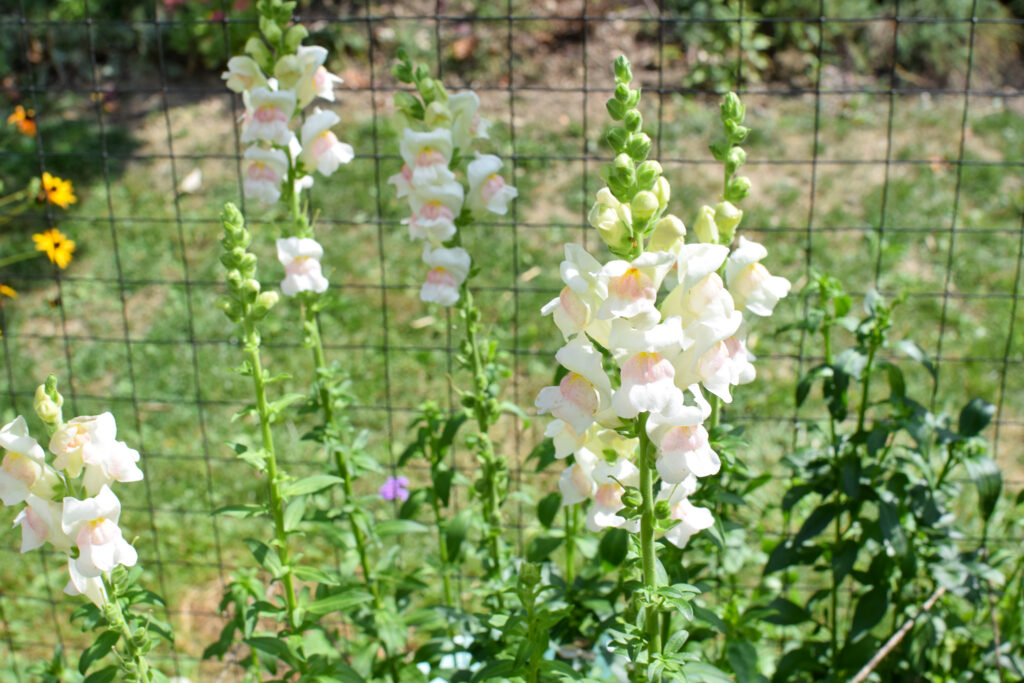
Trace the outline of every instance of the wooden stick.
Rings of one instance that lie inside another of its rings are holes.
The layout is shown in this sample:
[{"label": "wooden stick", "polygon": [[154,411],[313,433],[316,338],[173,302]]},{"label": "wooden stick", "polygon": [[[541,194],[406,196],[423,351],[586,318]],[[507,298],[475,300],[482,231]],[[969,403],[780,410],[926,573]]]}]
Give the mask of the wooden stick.
[{"label": "wooden stick", "polygon": [[905,622],[901,628],[891,636],[881,649],[877,651],[870,661],[851,679],[850,683],[863,683],[869,675],[888,654],[899,645],[902,640],[915,624],[916,620],[931,609],[935,603],[946,591],[946,587],[939,587],[922,606],[917,615]]}]

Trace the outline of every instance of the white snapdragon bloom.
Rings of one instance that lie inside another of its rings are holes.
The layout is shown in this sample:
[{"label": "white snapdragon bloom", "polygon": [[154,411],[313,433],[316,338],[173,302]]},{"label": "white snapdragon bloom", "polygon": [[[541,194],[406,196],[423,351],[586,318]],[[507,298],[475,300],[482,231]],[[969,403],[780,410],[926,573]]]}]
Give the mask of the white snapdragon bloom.
[{"label": "white snapdragon bloom", "polygon": [[335,112],[315,108],[313,112],[304,122],[301,129],[302,150],[299,157],[308,167],[313,168],[325,176],[330,176],[340,165],[349,163],[354,157],[354,150],[349,144],[340,142],[336,136],[330,129],[341,121]]},{"label": "white snapdragon bloom", "polygon": [[0,430],[0,448],[7,450],[0,464],[0,498],[4,505],[14,505],[24,501],[32,493],[47,498],[51,497],[53,486],[59,481],[45,461],[45,453],[36,440],[29,435],[27,424],[23,416],[18,416]]},{"label": "white snapdragon bloom", "polygon": [[655,305],[659,288],[665,277],[676,261],[676,257],[669,252],[647,252],[637,257],[631,263],[620,259],[611,261],[602,268],[601,275],[606,278],[608,295],[597,314],[601,319],[620,318],[637,318],[636,322],[645,327],[656,324],[660,316]]},{"label": "white snapdragon bloom", "polygon": [[541,310],[542,315],[551,315],[566,341],[579,334],[585,332],[603,346],[607,346],[610,329],[610,321],[597,319],[596,314],[607,295],[607,283],[601,274],[602,265],[581,247],[573,243],[565,244],[565,258],[560,267],[561,276],[566,285],[557,297],[544,305]]},{"label": "white snapdragon bloom", "polygon": [[586,444],[592,437],[596,427],[592,426],[583,432],[578,434],[563,420],[556,418],[548,423],[545,429],[544,435],[552,439],[556,458],[562,459],[576,452]]},{"label": "white snapdragon bloom", "polygon": [[246,198],[255,199],[264,205],[271,205],[279,200],[281,193],[282,182],[287,174],[288,164],[288,157],[284,151],[276,149],[266,149],[256,146],[251,146],[244,153],[245,168],[243,186],[243,192]]},{"label": "white snapdragon bloom", "polygon": [[569,371],[562,379],[558,386],[545,387],[539,392],[535,404],[540,412],[548,412],[567,423],[576,434],[583,434],[593,423],[600,412],[608,410],[611,398],[611,385],[602,365],[602,356],[583,336],[577,336],[556,352],[556,359]]},{"label": "white snapdragon bloom", "polygon": [[311,84],[316,97],[328,101],[335,102],[336,98],[334,94],[334,88],[344,82],[342,78],[333,73],[329,72],[324,66],[319,66],[314,73]]},{"label": "white snapdragon bloom", "polygon": [[468,206],[475,211],[481,211],[485,210],[498,215],[506,215],[509,202],[519,196],[516,188],[506,184],[504,178],[498,173],[502,167],[503,163],[499,157],[490,154],[482,155],[477,153],[475,160],[469,163],[467,167],[467,174],[469,181]]},{"label": "white snapdragon bloom", "polygon": [[461,213],[464,196],[463,186],[457,180],[438,185],[432,185],[414,190],[409,197],[412,213],[411,217],[402,221],[409,226],[410,237],[417,239],[424,239],[437,246],[451,238],[456,233],[455,218]]},{"label": "white snapdragon bloom", "polygon": [[294,135],[288,124],[296,108],[296,97],[293,91],[285,90],[272,91],[265,87],[259,86],[247,92],[247,102],[246,125],[240,141],[247,144],[263,140],[286,148]]},{"label": "white snapdragon bloom", "polygon": [[22,542],[20,552],[24,553],[42,546],[45,542],[49,542],[57,549],[64,552],[69,551],[73,541],[61,529],[62,504],[31,494],[25,499],[27,504],[15,518],[13,525],[22,529]]},{"label": "white snapdragon bloom", "polygon": [[105,412],[99,415],[76,417],[61,425],[54,433],[49,444],[49,449],[56,457],[53,464],[56,469],[66,471],[70,477],[78,477],[86,464],[97,464],[103,461],[105,452],[116,442],[116,422],[111,412]]},{"label": "white snapdragon bloom", "polygon": [[711,447],[708,432],[702,424],[697,423],[674,426],[648,421],[648,432],[654,432],[651,439],[658,445],[656,467],[663,481],[670,484],[674,484],[682,482],[691,475],[698,478],[717,474],[722,466],[719,456]]},{"label": "white snapdragon bloom", "polygon": [[487,139],[489,123],[478,115],[480,100],[476,93],[472,91],[463,91],[450,96],[447,104],[452,116],[453,144],[457,147],[464,150],[469,148],[475,138]]},{"label": "white snapdragon bloom", "polygon": [[730,356],[731,376],[730,381],[731,385],[740,385],[753,382],[756,376],[756,370],[752,362],[756,357],[747,349],[745,340],[735,335],[726,339],[724,343]]},{"label": "white snapdragon bloom", "polygon": [[280,286],[283,294],[293,296],[303,291],[324,292],[330,284],[322,274],[320,260],[323,255],[323,248],[316,240],[309,238],[290,237],[276,240],[279,261],[285,268],[285,277]]},{"label": "white snapdragon bloom", "polygon": [[78,558],[73,561],[76,569],[86,578],[97,577],[119,565],[130,567],[137,563],[137,554],[134,548],[125,540],[117,523],[120,515],[120,502],[109,488],[104,486],[96,496],[82,500],[69,497],[64,498],[61,524],[62,532],[72,538],[80,553]]},{"label": "white snapdragon bloom", "polygon": [[324,83],[316,84],[316,77],[326,60],[328,53],[325,48],[318,46],[298,46],[296,54],[282,56],[274,66],[274,75],[282,89],[295,91],[298,106],[303,109],[317,96]]},{"label": "white snapdragon bloom", "polygon": [[[396,189],[396,196],[400,199],[405,197],[412,193],[414,189],[412,182],[413,178],[413,171],[409,164],[403,164],[402,168],[399,173],[391,176],[387,179],[387,183],[395,185]],[[455,182],[453,173],[451,176],[451,182]]]},{"label": "white snapdragon bloom", "polygon": [[593,496],[598,491],[598,485],[593,478],[593,473],[598,463],[598,457],[586,448],[581,448],[575,454],[575,462],[562,471],[558,484],[562,497],[562,505],[573,505]]},{"label": "white snapdragon bloom", "polygon": [[420,297],[422,301],[437,303],[443,306],[450,306],[457,302],[460,296],[459,288],[468,275],[471,265],[471,259],[467,251],[461,247],[449,248],[440,247],[434,248],[426,244],[423,254],[423,261],[431,267],[421,288]]},{"label": "white snapdragon bloom", "polygon": [[222,74],[222,79],[226,81],[226,87],[237,93],[253,90],[256,87],[267,87],[267,79],[253,59],[247,56],[236,56],[228,60],[228,70]]},{"label": "white snapdragon bloom", "polygon": [[411,169],[410,181],[412,188],[435,184],[443,184],[454,180],[454,175],[448,167],[453,153],[453,145],[451,131],[445,128],[439,128],[425,132],[419,132],[406,128],[403,132],[403,137],[400,144],[400,152],[405,162]]},{"label": "white snapdragon bloom", "polygon": [[678,524],[664,533],[664,538],[680,549],[685,547],[691,537],[698,532],[711,527],[714,523],[714,519],[710,509],[694,506],[688,499],[696,490],[696,478],[691,476],[686,478],[679,484],[675,486],[664,484],[658,496],[659,500],[667,500],[671,508],[670,519],[679,520]]},{"label": "white snapdragon bloom", "polygon": [[84,595],[94,604],[102,610],[107,601],[107,595],[101,576],[86,576],[76,568],[76,559],[69,559],[68,567],[69,571],[69,581],[64,589],[64,593],[71,596]]},{"label": "white snapdragon bloom", "polygon": [[748,240],[741,236],[738,241],[738,246],[729,257],[726,266],[726,278],[737,307],[747,310],[754,315],[766,317],[771,315],[777,302],[788,294],[792,284],[785,278],[773,275],[759,262],[767,256],[767,250],[761,244]]},{"label": "white snapdragon bloom", "polygon": [[586,520],[587,528],[594,532],[611,527],[623,528],[633,532],[638,531],[640,522],[636,520],[629,521],[617,514],[623,508],[622,497],[626,486],[636,487],[639,483],[639,469],[631,462],[624,458],[619,458],[612,464],[602,461],[595,466],[592,477],[597,486]]},{"label": "white snapdragon bloom", "polygon": [[679,318],[673,317],[647,330],[636,330],[622,319],[613,322],[610,340],[611,349],[621,369],[621,386],[613,395],[612,404],[616,414],[624,419],[632,419],[642,412],[656,413],[668,410],[673,406],[682,403],[683,396],[675,381],[676,370],[673,363],[683,348],[693,343],[683,333]]},{"label": "white snapdragon bloom", "polygon": [[85,473],[83,479],[86,491],[90,495],[96,495],[103,486],[111,484],[115,481],[126,483],[141,481],[145,475],[137,464],[141,458],[138,451],[127,446],[125,442],[119,441],[113,441],[104,445],[102,450],[94,448],[84,450]]}]

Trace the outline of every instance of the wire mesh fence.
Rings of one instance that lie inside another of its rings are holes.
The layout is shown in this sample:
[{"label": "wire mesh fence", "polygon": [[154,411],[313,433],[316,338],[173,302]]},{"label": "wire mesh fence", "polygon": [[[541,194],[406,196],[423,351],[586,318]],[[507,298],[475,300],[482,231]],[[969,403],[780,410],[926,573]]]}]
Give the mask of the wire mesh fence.
[{"label": "wire mesh fence", "polygon": [[[720,178],[706,147],[715,129],[717,96],[733,88],[743,96],[754,133],[747,147],[754,189],[743,228],[779,256],[779,272],[799,284],[815,269],[837,274],[851,291],[907,295],[898,327],[930,353],[938,371],[933,391],[923,368],[909,373],[939,411],[956,409],[971,396],[986,397],[998,406],[990,437],[1010,489],[1024,486],[1024,333],[1017,321],[1024,236],[1024,125],[1024,75],[1019,52],[1024,20],[995,0],[949,3],[804,0],[780,3],[690,1],[302,2],[299,19],[336,56],[330,65],[345,77],[335,106],[357,158],[312,193],[337,305],[323,316],[327,352],[351,372],[355,422],[371,432],[371,446],[389,468],[408,440],[409,419],[421,399],[456,402],[448,377],[458,378],[450,318],[418,302],[419,259],[385,179],[401,166],[389,100],[399,86],[389,72],[398,45],[431,64],[450,89],[475,88],[521,196],[503,220],[475,224],[466,239],[479,264],[485,322],[512,366],[507,398],[525,407],[550,379],[557,334],[538,309],[561,289],[557,266],[566,240],[600,246],[585,221],[608,150],[601,140],[613,57],[629,54],[645,92],[645,118],[684,221],[715,197]],[[220,590],[246,551],[240,539],[261,532],[247,521],[214,516],[212,510],[253,497],[256,485],[224,444],[239,438],[232,414],[247,403],[244,386],[229,370],[238,363],[238,342],[212,302],[221,291],[217,244],[221,203],[242,200],[237,120],[242,104],[219,81],[219,70],[255,25],[248,2],[213,0],[8,2],[0,9],[4,103],[34,109],[37,135],[19,138],[9,127],[0,156],[0,177],[12,187],[46,171],[74,180],[80,200],[66,212],[46,203],[27,213],[1,216],[3,251],[17,251],[40,226],[61,229],[79,244],[68,270],[19,264],[0,273],[21,295],[1,306],[4,418],[30,411],[34,389],[47,372],[56,372],[74,415],[114,410],[124,438],[142,451],[145,487],[125,504],[125,518],[179,632],[174,668],[194,676],[201,648],[216,638]],[[77,636],[67,623],[57,555],[20,555],[12,533],[0,545],[1,679],[33,680],[25,665]],[[731,405],[728,415],[757,434],[749,457],[755,471],[772,468],[824,408],[793,409],[794,379],[824,355],[799,335],[762,330],[753,350],[763,359],[759,390]],[[512,457],[514,485],[529,491],[543,486],[524,459],[541,435],[537,427],[511,418],[501,427],[502,447]],[[295,371],[294,390],[304,383],[295,357],[303,332],[282,317],[269,319],[264,348],[271,371]],[[297,422],[290,425],[285,460],[299,473],[320,467]],[[250,222],[267,236],[256,248],[270,265],[275,214],[242,204]],[[795,295],[779,306],[785,322],[802,316],[802,300]],[[523,509],[510,516],[509,535],[524,539]],[[781,533],[781,520],[770,520],[768,532]],[[211,681],[220,664],[200,676]]]}]

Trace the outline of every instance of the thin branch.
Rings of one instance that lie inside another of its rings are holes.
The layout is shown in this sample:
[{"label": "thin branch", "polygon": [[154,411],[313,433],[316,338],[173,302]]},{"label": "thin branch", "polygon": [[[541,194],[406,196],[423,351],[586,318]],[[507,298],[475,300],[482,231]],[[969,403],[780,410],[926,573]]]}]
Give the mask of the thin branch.
[{"label": "thin branch", "polygon": [[885,644],[855,676],[849,683],[863,683],[869,675],[890,652],[895,649],[921,616],[928,612],[946,591],[946,587],[939,587],[922,606],[918,613],[904,624],[897,632],[893,634]]}]

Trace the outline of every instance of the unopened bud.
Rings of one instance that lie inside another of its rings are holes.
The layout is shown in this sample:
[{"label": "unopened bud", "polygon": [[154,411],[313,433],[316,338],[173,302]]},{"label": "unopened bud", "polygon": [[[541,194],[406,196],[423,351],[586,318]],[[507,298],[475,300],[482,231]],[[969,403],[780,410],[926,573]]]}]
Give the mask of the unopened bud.
[{"label": "unopened bud", "polygon": [[46,384],[39,386],[35,392],[34,403],[34,409],[37,415],[44,424],[49,428],[55,428],[61,424],[62,420],[62,413],[61,408],[63,401],[63,397],[53,389],[56,396],[56,400],[47,390]]},{"label": "unopened bud", "polygon": [[651,145],[651,140],[644,132],[631,135],[626,147],[627,154],[636,162],[640,162],[645,160],[650,151]]},{"label": "unopened bud", "polygon": [[621,501],[624,506],[632,508],[637,508],[641,506],[643,502],[642,495],[637,489],[629,488],[624,491],[621,497]]},{"label": "unopened bud", "polygon": [[430,103],[426,110],[424,120],[425,124],[430,128],[449,127],[452,122],[452,114],[448,107],[441,101],[436,100]]},{"label": "unopened bud", "polygon": [[660,210],[666,208],[671,196],[671,188],[667,179],[662,176],[657,181],[654,190],[653,190],[658,200]]},{"label": "unopened bud", "polygon": [[647,246],[647,251],[656,251],[677,252],[686,233],[686,229],[682,221],[674,215],[667,215],[658,220],[655,226],[650,240]]},{"label": "unopened bud", "polygon": [[279,295],[275,290],[261,292],[257,297],[253,307],[253,314],[258,317],[264,317],[269,311],[279,300]]},{"label": "unopened bud", "polygon": [[720,107],[722,121],[733,121],[738,124],[743,122],[745,114],[745,108],[742,104],[738,96],[734,92],[730,92],[725,95]]},{"label": "unopened bud", "polygon": [[668,501],[662,500],[656,502],[654,509],[655,517],[660,520],[668,519],[671,515],[671,507]]},{"label": "unopened bud", "polygon": [[745,163],[747,157],[745,151],[740,147],[734,146],[729,150],[726,161],[727,168],[730,175],[736,171],[741,166]]},{"label": "unopened bud", "polygon": [[650,190],[654,188],[663,170],[660,164],[656,161],[652,160],[642,162],[637,168],[636,173],[637,184],[640,190]]},{"label": "unopened bud", "polygon": [[629,83],[633,77],[629,60],[623,55],[619,55],[614,62],[614,73],[616,81],[623,83]]},{"label": "unopened bud", "polygon": [[659,197],[650,191],[641,191],[636,194],[631,202],[630,207],[633,216],[641,220],[646,220],[655,214],[660,208]]},{"label": "unopened bud", "polygon": [[519,579],[522,584],[528,587],[531,587],[535,585],[540,581],[541,575],[539,566],[536,564],[528,562],[524,562],[520,567],[519,574]]},{"label": "unopened bud", "polygon": [[624,126],[626,130],[632,133],[639,132],[642,127],[642,115],[637,109],[629,109],[625,114],[623,120]]},{"label": "unopened bud", "polygon": [[739,176],[731,179],[727,185],[725,190],[724,197],[725,201],[736,202],[740,201],[750,194],[751,182],[749,178],[744,176]]},{"label": "unopened bud", "polygon": [[719,231],[714,218],[714,210],[709,206],[703,206],[693,227],[695,234],[700,242],[716,244],[719,242]]},{"label": "unopened bud", "polygon": [[716,205],[714,215],[714,219],[719,231],[719,240],[721,244],[728,246],[732,242],[736,229],[740,222],[744,212],[728,201],[723,201]]}]

